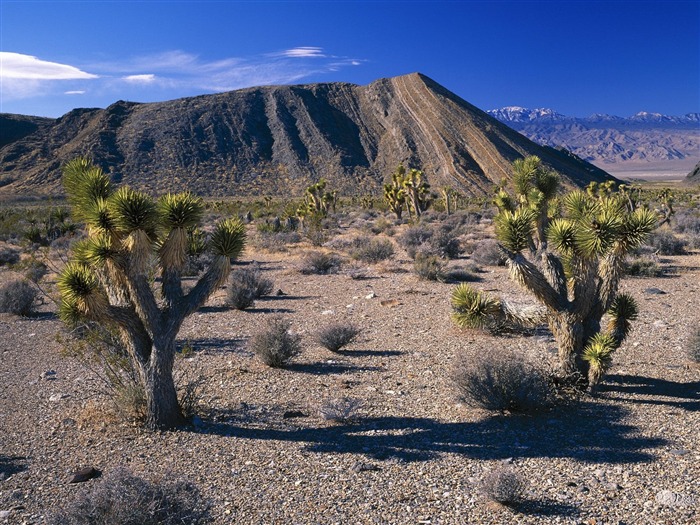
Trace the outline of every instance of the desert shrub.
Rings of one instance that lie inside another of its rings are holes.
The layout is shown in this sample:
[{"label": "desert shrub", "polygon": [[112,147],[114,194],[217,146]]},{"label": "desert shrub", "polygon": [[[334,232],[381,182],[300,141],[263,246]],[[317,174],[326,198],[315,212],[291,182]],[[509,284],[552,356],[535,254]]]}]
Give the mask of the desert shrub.
[{"label": "desert shrub", "polygon": [[394,227],[394,223],[387,218],[382,216],[375,220],[373,224],[369,228],[372,233],[376,235],[377,234],[383,233],[389,236],[393,236],[395,233]]},{"label": "desert shrub", "polygon": [[690,359],[696,363],[700,363],[700,327],[696,327],[691,334],[686,346],[687,354]]},{"label": "desert shrub", "polygon": [[461,250],[461,246],[459,241],[451,229],[444,227],[438,227],[428,242],[433,253],[441,257],[452,259],[459,257]]},{"label": "desert shrub", "polygon": [[154,481],[149,481],[135,475],[123,467],[118,467],[109,473],[93,487],[88,487],[77,495],[74,500],[48,518],[48,525],[180,525],[184,523],[195,525],[210,522],[209,506],[202,498],[196,486],[186,481],[165,478]]},{"label": "desert shrub", "polygon": [[11,265],[17,264],[20,260],[20,255],[19,251],[9,247],[0,248],[0,266]]},{"label": "desert shrub", "polygon": [[340,267],[342,263],[340,258],[337,254],[317,251],[312,251],[305,254],[302,259],[299,268],[300,273],[307,275],[313,274],[322,275],[336,273]]},{"label": "desert shrub", "polygon": [[19,269],[21,269],[25,278],[32,282],[37,283],[48,273],[48,266],[43,262],[33,258],[19,264]]},{"label": "desert shrub", "polygon": [[661,277],[664,273],[663,269],[657,262],[656,258],[647,256],[641,256],[639,257],[634,257],[628,258],[625,262],[624,273],[629,276],[646,277]]},{"label": "desert shrub", "polygon": [[350,422],[358,419],[358,411],[362,408],[363,404],[361,400],[354,398],[342,397],[344,398],[331,399],[324,402],[319,408],[319,413],[324,420],[342,423]]},{"label": "desert shrub", "polygon": [[0,313],[9,313],[17,315],[26,316],[31,314],[33,305],[38,292],[35,286],[24,280],[11,280],[0,286]]},{"label": "desert shrub", "polygon": [[250,350],[255,354],[266,364],[271,367],[278,368],[285,366],[290,360],[301,353],[301,339],[299,335],[289,332],[290,322],[280,317],[272,317],[268,321],[265,327],[259,332],[253,335],[250,341]]},{"label": "desert shrub", "polygon": [[700,249],[700,234],[694,233],[686,234],[687,247],[692,250],[696,250]]},{"label": "desert shrub", "polygon": [[490,471],[482,478],[480,486],[480,491],[486,499],[507,505],[519,502],[524,496],[526,488],[526,483],[524,477],[511,468],[503,465],[497,467]]},{"label": "desert shrub", "polygon": [[256,237],[255,242],[257,247],[270,252],[284,252],[288,250],[289,245],[300,243],[302,238],[298,232],[294,231],[281,231],[279,232],[261,233]]},{"label": "desert shrub", "polygon": [[227,290],[227,305],[239,310],[242,310],[251,306],[257,298],[267,295],[271,293],[274,285],[273,281],[264,277],[257,266],[253,266],[248,268],[239,268],[232,270],[229,279]]},{"label": "desert shrub", "polygon": [[478,280],[478,277],[475,275],[478,270],[477,268],[455,267],[448,270],[445,275],[445,281],[454,283],[474,281]]},{"label": "desert shrub", "polygon": [[419,248],[430,240],[433,234],[433,230],[424,226],[413,226],[406,229],[403,234],[398,237],[399,245],[405,249],[411,258],[415,258]]},{"label": "desert shrub", "polygon": [[651,233],[647,239],[646,244],[654,248],[657,253],[661,255],[681,255],[686,253],[685,248],[686,244],[684,240],[677,237],[669,230],[665,229],[660,229]]},{"label": "desert shrub", "polygon": [[491,349],[480,354],[475,358],[463,358],[458,364],[453,374],[453,378],[463,401],[469,405],[488,410],[526,413],[539,411],[547,407],[550,401],[550,386],[546,375],[538,368],[523,357],[508,351]]},{"label": "desert shrub", "polygon": [[676,213],[674,217],[674,230],[679,233],[700,234],[700,216],[693,212],[684,210]]},{"label": "desert shrub", "polygon": [[359,328],[351,324],[345,323],[335,323],[321,329],[317,335],[317,342],[322,346],[332,352],[336,352],[353,341],[360,332]]},{"label": "desert shrub", "polygon": [[495,239],[485,239],[477,244],[470,256],[472,261],[480,266],[505,266],[506,262],[506,258],[498,243]]},{"label": "desert shrub", "polygon": [[438,281],[443,282],[446,277],[446,264],[439,256],[422,253],[418,253],[415,258],[414,263],[414,270],[420,279],[431,281]]},{"label": "desert shrub", "polygon": [[394,247],[392,242],[388,239],[384,239],[360,237],[356,241],[350,252],[350,256],[354,259],[371,264],[380,262],[391,258],[394,254]]}]

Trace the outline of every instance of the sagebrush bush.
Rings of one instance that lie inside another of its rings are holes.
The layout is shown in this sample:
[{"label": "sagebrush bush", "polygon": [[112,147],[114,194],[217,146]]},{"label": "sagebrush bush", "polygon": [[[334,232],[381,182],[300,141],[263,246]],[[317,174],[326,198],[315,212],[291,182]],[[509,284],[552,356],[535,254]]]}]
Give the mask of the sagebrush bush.
[{"label": "sagebrush bush", "polygon": [[354,341],[357,336],[360,332],[360,329],[354,325],[347,323],[335,323],[322,328],[318,333],[316,339],[319,344],[332,352],[336,352]]},{"label": "sagebrush bush", "polygon": [[0,266],[11,265],[17,264],[20,260],[20,255],[19,251],[9,247],[0,248]]},{"label": "sagebrush bush", "polygon": [[355,398],[344,397],[340,398],[326,400],[319,408],[319,413],[324,420],[342,423],[346,423],[358,419],[358,412],[363,406],[363,402]]},{"label": "sagebrush bush", "polygon": [[398,237],[399,244],[407,251],[409,257],[414,258],[419,249],[422,245],[427,244],[433,235],[433,229],[420,225],[418,226],[413,226],[406,229],[403,234]]},{"label": "sagebrush bush", "polygon": [[357,238],[350,252],[351,258],[371,264],[380,262],[391,258],[394,254],[394,245],[389,239],[367,238]]},{"label": "sagebrush bush", "polygon": [[273,317],[268,320],[266,325],[262,330],[251,337],[249,349],[262,360],[266,364],[271,367],[278,368],[285,366],[290,360],[301,353],[301,337],[296,334],[292,334],[289,329],[291,323],[280,317]]},{"label": "sagebrush bush", "polygon": [[634,257],[628,258],[625,262],[624,273],[629,276],[646,277],[661,277],[664,273],[663,269],[654,257],[644,256],[639,257]]},{"label": "sagebrush bush", "polygon": [[651,233],[647,239],[646,244],[654,248],[657,253],[661,255],[682,255],[686,253],[686,242],[682,239],[674,235],[671,230],[664,229],[660,229]]},{"label": "sagebrush bush", "polygon": [[680,211],[674,215],[674,230],[679,233],[700,234],[700,216],[690,211]]},{"label": "sagebrush bush", "polygon": [[34,302],[38,293],[37,288],[25,280],[20,279],[7,282],[0,287],[0,312],[24,316],[27,316],[31,314]]},{"label": "sagebrush bush", "polygon": [[700,327],[696,327],[691,334],[686,346],[687,354],[688,356],[693,362],[700,363]]},{"label": "sagebrush bush", "polygon": [[255,299],[259,298],[272,292],[274,285],[273,281],[263,276],[261,270],[256,266],[252,266],[248,268],[237,268],[231,271],[227,289],[227,305],[238,310],[242,310],[253,305]]},{"label": "sagebrush bush", "polygon": [[289,245],[300,243],[302,239],[301,234],[295,231],[281,231],[279,232],[261,232],[255,239],[255,243],[257,247],[270,252],[287,252]]},{"label": "sagebrush bush", "polygon": [[149,481],[135,475],[122,466],[111,471],[93,486],[83,490],[67,505],[49,516],[47,525],[180,525],[184,524],[197,525],[211,522],[209,505],[205,502],[196,486],[186,481],[165,479]]},{"label": "sagebrush bush", "polygon": [[314,274],[322,275],[336,273],[341,266],[342,261],[337,254],[324,252],[313,251],[311,252],[307,252],[302,258],[299,268],[300,273],[307,275]]},{"label": "sagebrush bush", "polygon": [[506,262],[506,257],[495,239],[485,239],[476,244],[473,251],[470,255],[471,260],[480,266],[505,266]]},{"label": "sagebrush bush", "polygon": [[414,262],[414,270],[420,279],[431,281],[436,281],[443,282],[446,278],[446,264],[439,256],[422,253],[417,253]]},{"label": "sagebrush bush", "polygon": [[462,399],[468,405],[489,410],[527,413],[542,410],[550,405],[551,394],[549,381],[544,372],[520,355],[501,349],[487,350],[472,358],[464,357],[458,363],[453,373],[453,378]]},{"label": "sagebrush bush", "polygon": [[480,491],[486,499],[506,505],[511,505],[517,503],[522,500],[525,494],[526,486],[525,478],[513,469],[504,465],[497,467],[490,471],[482,478],[480,486]]}]

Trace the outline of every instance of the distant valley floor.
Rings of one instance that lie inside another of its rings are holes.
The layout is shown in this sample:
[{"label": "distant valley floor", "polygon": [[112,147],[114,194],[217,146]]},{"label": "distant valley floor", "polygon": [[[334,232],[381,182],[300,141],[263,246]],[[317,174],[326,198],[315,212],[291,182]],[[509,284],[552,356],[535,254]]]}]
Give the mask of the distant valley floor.
[{"label": "distant valley floor", "polygon": [[688,158],[677,160],[651,161],[647,162],[639,161],[620,163],[607,163],[600,161],[592,161],[593,164],[620,179],[627,180],[639,179],[653,181],[663,181],[674,182],[683,180],[693,169],[700,159],[700,151],[697,158]]}]

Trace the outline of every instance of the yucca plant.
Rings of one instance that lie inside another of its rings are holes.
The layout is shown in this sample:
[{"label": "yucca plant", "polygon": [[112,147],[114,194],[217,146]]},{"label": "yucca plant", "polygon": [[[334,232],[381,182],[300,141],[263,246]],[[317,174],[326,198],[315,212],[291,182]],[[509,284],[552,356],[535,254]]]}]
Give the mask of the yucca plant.
[{"label": "yucca plant", "polygon": [[[239,256],[244,247],[245,235],[244,225],[238,220],[228,219],[217,224],[206,245],[215,258],[193,288],[186,293],[182,286],[182,274],[192,242],[192,236],[203,216],[203,201],[190,193],[168,194],[155,201],[148,195],[125,186],[114,191],[108,177],[88,160],[80,158],[70,162],[63,168],[63,183],[74,215],[86,223],[87,238],[76,244],[70,261],[59,276],[58,287],[61,294],[60,316],[66,323],[75,324],[86,319],[114,327],[120,334],[139,377],[146,396],[146,426],[153,429],[177,427],[185,422],[178,401],[172,373],[176,349],[175,340],[185,318],[197,310],[217,288],[225,282],[230,270],[230,262]],[[162,301],[158,301],[152,278],[154,274],[160,279]]]},{"label": "yucca plant", "polygon": [[[628,198],[615,191],[572,191],[561,198],[557,196],[558,176],[545,168],[536,156],[514,162],[515,196],[501,188],[494,200],[500,211],[495,220],[496,232],[500,247],[506,256],[511,278],[519,283],[536,298],[539,307],[516,308],[483,292],[478,292],[464,283],[452,294],[453,318],[459,326],[498,329],[508,325],[533,326],[546,321],[557,342],[560,367],[565,376],[584,378],[594,388],[610,365],[612,352],[622,344],[637,313],[636,303],[630,295],[618,294],[618,285],[623,272],[625,255],[640,246],[658,222],[655,213],[646,208],[630,209]],[[601,322],[606,313],[610,319],[604,330]]]}]

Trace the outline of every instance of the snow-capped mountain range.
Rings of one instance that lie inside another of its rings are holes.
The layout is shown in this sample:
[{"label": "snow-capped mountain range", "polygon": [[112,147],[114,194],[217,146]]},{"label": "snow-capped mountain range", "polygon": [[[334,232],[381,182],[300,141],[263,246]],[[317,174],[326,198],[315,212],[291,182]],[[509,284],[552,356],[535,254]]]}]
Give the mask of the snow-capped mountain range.
[{"label": "snow-capped mountain range", "polygon": [[596,114],[583,118],[566,116],[551,109],[543,108],[531,109],[513,106],[488,111],[489,114],[540,144],[564,148],[610,172],[614,165],[668,161],[683,161],[686,165],[690,160],[700,161],[700,113],[691,113],[681,116],[669,116],[656,113],[641,112],[626,118],[601,114]]}]

